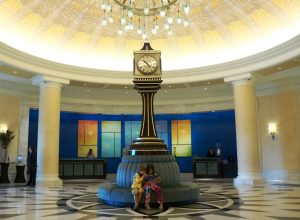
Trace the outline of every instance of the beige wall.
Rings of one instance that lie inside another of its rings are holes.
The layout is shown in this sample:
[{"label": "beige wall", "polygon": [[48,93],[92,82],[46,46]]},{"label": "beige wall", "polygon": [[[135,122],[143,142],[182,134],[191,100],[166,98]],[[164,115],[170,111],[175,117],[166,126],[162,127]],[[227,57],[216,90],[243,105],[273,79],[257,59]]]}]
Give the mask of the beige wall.
[{"label": "beige wall", "polygon": [[[279,179],[300,180],[300,100],[299,95],[295,92],[287,92],[283,93],[259,97],[258,98],[259,122],[260,130],[260,134],[262,161],[263,175],[268,179]],[[268,131],[268,127],[269,123],[277,123],[277,132],[273,141]]]},{"label": "beige wall", "polygon": [[21,99],[18,97],[12,96],[0,95],[0,124],[7,124],[9,129],[13,131],[15,135],[15,137],[12,141],[8,147],[8,154],[11,160],[11,161],[15,161],[16,158],[18,153],[19,137],[20,116],[20,107]]}]

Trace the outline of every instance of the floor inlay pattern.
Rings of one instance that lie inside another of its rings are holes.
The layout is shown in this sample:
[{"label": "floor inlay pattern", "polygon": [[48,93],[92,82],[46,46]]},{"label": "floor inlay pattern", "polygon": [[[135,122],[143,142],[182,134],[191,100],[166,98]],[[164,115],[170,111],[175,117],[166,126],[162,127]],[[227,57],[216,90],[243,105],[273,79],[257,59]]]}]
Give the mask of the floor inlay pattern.
[{"label": "floor inlay pattern", "polygon": [[96,194],[99,183],[71,184],[65,184],[61,187],[45,187],[27,188],[16,185],[0,185],[0,219],[8,219],[12,220],[25,219],[61,219],[65,220],[72,219],[86,220],[95,219],[140,219],[144,218],[173,219],[257,219],[300,220],[300,184],[272,184],[268,183],[259,185],[254,187],[248,186],[235,187],[230,183],[211,183],[195,180],[199,185],[201,189],[199,200],[193,204],[176,207],[165,207],[164,211],[160,212],[156,209],[147,210],[142,208],[137,212],[133,211],[131,207],[117,207],[105,205],[99,201]]}]

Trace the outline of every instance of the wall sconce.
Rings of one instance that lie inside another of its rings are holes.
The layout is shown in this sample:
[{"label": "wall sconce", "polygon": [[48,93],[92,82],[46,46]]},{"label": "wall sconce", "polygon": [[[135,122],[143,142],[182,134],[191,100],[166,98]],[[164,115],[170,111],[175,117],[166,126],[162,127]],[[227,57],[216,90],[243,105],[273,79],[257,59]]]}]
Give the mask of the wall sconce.
[{"label": "wall sconce", "polygon": [[7,131],[8,129],[8,128],[7,124],[0,124],[0,132],[2,133]]},{"label": "wall sconce", "polygon": [[274,123],[270,123],[268,127],[268,130],[272,137],[272,140],[275,140],[275,134],[277,130],[277,125]]}]

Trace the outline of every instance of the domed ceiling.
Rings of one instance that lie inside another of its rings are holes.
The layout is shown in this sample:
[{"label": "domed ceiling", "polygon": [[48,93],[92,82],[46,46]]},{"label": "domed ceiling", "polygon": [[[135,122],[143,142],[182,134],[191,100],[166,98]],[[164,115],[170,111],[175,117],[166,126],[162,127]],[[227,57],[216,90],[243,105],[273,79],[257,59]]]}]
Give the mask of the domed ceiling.
[{"label": "domed ceiling", "polygon": [[[127,32],[122,35],[117,35],[118,22],[105,26],[100,25],[103,14],[98,0],[0,0],[0,40],[4,43],[32,55],[53,61],[72,65],[99,69],[128,71],[132,70],[132,51],[142,48],[142,38],[134,32]],[[163,70],[168,70],[192,68],[210,65],[238,59],[266,50],[287,41],[300,33],[300,0],[190,0],[191,10],[189,17],[189,27],[175,27],[171,36],[168,35],[163,31],[156,35],[150,35],[149,40],[154,48],[162,51]]]}]

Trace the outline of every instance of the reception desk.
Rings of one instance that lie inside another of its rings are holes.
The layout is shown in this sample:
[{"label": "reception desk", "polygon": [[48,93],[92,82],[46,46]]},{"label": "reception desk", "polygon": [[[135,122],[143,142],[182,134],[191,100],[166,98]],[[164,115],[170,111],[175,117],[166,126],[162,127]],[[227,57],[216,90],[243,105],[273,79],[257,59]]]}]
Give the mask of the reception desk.
[{"label": "reception desk", "polygon": [[236,163],[223,163],[222,159],[220,158],[214,157],[216,158],[193,158],[193,174],[194,178],[235,178],[237,175],[237,167]]},{"label": "reception desk", "polygon": [[87,159],[60,159],[59,164],[59,175],[61,179],[101,179],[106,178],[106,162],[105,160],[101,160],[95,159],[97,160]]}]

